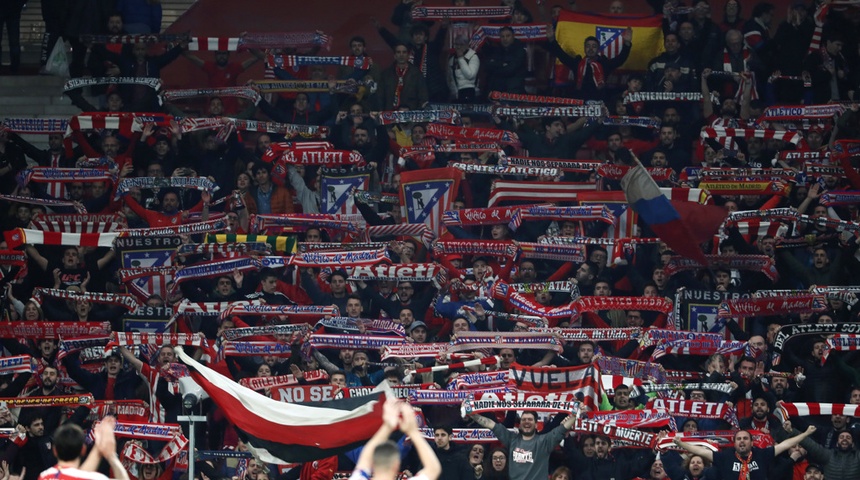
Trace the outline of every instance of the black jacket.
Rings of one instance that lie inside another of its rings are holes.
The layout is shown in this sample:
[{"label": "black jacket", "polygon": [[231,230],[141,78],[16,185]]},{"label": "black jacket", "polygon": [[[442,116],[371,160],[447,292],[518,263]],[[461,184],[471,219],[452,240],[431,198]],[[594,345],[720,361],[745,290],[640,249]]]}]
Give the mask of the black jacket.
[{"label": "black jacket", "polygon": [[510,46],[506,47],[499,45],[487,52],[485,57],[484,68],[487,74],[487,92],[497,91],[509,93],[525,93],[525,80],[527,72],[527,57],[525,46],[519,40],[515,40]]},{"label": "black jacket", "polygon": [[[80,362],[80,355],[76,353],[67,356],[62,361],[70,377],[92,394],[96,400],[104,400],[108,381],[107,372],[93,373],[82,368]],[[119,400],[126,400],[136,398],[135,392],[141,381],[140,378],[134,370],[121,370],[115,381],[114,388],[114,399]]]}]

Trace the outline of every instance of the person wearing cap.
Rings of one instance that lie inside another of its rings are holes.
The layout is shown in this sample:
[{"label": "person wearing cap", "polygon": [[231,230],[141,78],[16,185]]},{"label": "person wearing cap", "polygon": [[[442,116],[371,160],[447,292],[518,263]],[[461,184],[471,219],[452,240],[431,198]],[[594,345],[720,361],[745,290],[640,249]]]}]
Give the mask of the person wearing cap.
[{"label": "person wearing cap", "polygon": [[826,480],[822,469],[818,464],[809,463],[806,468],[803,476],[803,480]]},{"label": "person wearing cap", "polygon": [[409,328],[409,338],[411,338],[414,343],[426,343],[427,339],[427,335],[428,331],[427,326],[423,321],[413,321]]}]

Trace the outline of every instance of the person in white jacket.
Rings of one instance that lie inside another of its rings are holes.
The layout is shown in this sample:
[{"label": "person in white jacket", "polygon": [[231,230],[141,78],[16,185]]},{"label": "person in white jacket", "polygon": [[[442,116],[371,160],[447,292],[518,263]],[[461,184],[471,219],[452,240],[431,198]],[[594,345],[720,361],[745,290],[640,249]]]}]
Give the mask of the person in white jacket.
[{"label": "person in white jacket", "polygon": [[469,47],[468,40],[464,37],[457,37],[454,41],[454,51],[451,55],[448,61],[447,78],[448,85],[454,99],[459,103],[474,103],[476,98],[477,78],[480,66],[480,60],[476,52]]}]

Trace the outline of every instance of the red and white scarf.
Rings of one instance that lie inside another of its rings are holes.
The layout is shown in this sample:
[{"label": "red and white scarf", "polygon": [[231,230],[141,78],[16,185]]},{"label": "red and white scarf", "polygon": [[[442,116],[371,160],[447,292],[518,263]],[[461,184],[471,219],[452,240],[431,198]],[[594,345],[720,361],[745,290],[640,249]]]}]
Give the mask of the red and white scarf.
[{"label": "red and white scarf", "polygon": [[605,85],[605,74],[603,69],[603,65],[599,62],[598,58],[584,57],[579,61],[577,74],[576,77],[576,88],[581,90],[586,76],[588,67],[591,66],[592,75],[592,79],[595,85],[598,89],[602,89]]},{"label": "red and white scarf", "polygon": [[852,417],[860,417],[860,405],[848,404],[822,403],[790,403],[782,402],[779,406],[777,415],[786,421],[790,417],[796,417],[821,416],[842,415]]},{"label": "red and white scarf", "polygon": [[446,125],[438,123],[432,123],[427,125],[426,135],[441,140],[455,140],[458,142],[489,142],[500,143],[506,145],[518,145],[520,140],[516,133],[492,128],[479,128],[463,127],[455,125]]},{"label": "red and white scarf", "polygon": [[495,91],[489,93],[489,98],[494,101],[505,102],[555,105],[578,106],[585,105],[585,100],[572,98],[523,94],[518,94]]},{"label": "red and white scarf", "polygon": [[796,145],[804,138],[800,132],[792,131],[769,130],[748,128],[734,128],[714,127],[702,128],[700,136],[704,139],[711,138],[739,137],[748,138],[775,139],[790,142]]},{"label": "red and white scarf", "polygon": [[[292,374],[264,377],[253,377],[240,379],[239,383],[244,386],[253,390],[262,390],[268,388],[275,388],[283,386],[295,385],[299,384],[299,380]],[[327,380],[329,377],[328,373],[323,370],[304,371],[304,378],[307,382],[311,382],[321,380]]]},{"label": "red and white scarf", "polygon": [[236,51],[239,49],[240,41],[240,37],[212,37],[200,36],[198,37],[191,37],[188,47],[188,51]]},{"label": "red and white scarf", "polygon": [[79,233],[47,232],[36,230],[20,228],[4,232],[4,236],[8,247],[13,249],[25,244],[81,246],[94,247],[112,247],[115,239],[120,235],[116,232],[108,233]]},{"label": "red and white scarf", "polygon": [[498,19],[509,18],[512,14],[513,8],[504,6],[491,7],[477,6],[422,6],[414,6],[410,13],[412,19],[431,20],[465,20],[492,19]]}]

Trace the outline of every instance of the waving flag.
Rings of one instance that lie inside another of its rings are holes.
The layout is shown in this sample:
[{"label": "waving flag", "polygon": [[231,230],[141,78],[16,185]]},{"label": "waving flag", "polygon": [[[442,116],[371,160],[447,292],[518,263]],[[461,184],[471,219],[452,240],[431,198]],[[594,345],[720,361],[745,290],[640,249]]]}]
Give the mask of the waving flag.
[{"label": "waving flag", "polygon": [[584,42],[587,37],[592,36],[597,38],[600,44],[600,53],[611,59],[620,53],[623,43],[622,34],[629,26],[633,31],[632,48],[628,59],[620,68],[626,70],[645,70],[651,59],[664,52],[662,26],[662,15],[644,16],[625,16],[578,13],[562,10],[559,15],[556,31],[556,39],[561,47],[572,56],[580,55],[584,56]]},{"label": "waving flag", "polygon": [[[636,214],[630,207],[623,193],[618,191],[602,191],[598,192],[577,192],[577,199],[581,205],[599,204],[604,205],[614,214],[615,221],[612,227],[607,230],[606,237],[613,239],[629,238],[639,236],[636,226],[638,218]],[[613,245],[607,247],[607,252],[612,262],[623,255],[622,249]]]},{"label": "waving flag", "polygon": [[367,190],[370,179],[370,170],[358,171],[351,170],[343,173],[336,173],[324,172],[321,178],[321,191],[320,199],[321,213],[330,214],[355,214],[359,213],[350,194],[354,190]]},{"label": "waving flag", "polygon": [[285,403],[272,399],[243,386],[199,363],[177,348],[177,353],[180,360],[187,365],[192,377],[221,409],[238,430],[240,436],[248,445],[257,458],[266,463],[284,464],[289,463],[303,463],[336,455],[359,447],[374,435],[381,422],[385,393],[321,402]]},{"label": "waving flag", "polygon": [[[705,257],[698,245],[712,239],[713,235],[725,219],[727,213],[725,209],[712,205],[705,205],[692,201],[677,200],[676,191],[668,192],[672,196],[672,200],[663,193],[652,178],[640,163],[627,172],[621,180],[622,188],[629,204],[639,215],[642,220],[679,255],[695,260],[704,265],[708,265]],[[694,192],[685,192],[687,200],[698,195]]]},{"label": "waving flag", "polygon": [[449,167],[433,169],[409,171],[401,173],[401,204],[406,222],[411,224],[426,223],[431,230],[438,235],[442,227],[442,218],[445,211],[449,210],[459,191],[459,180],[462,176],[462,171]]}]

